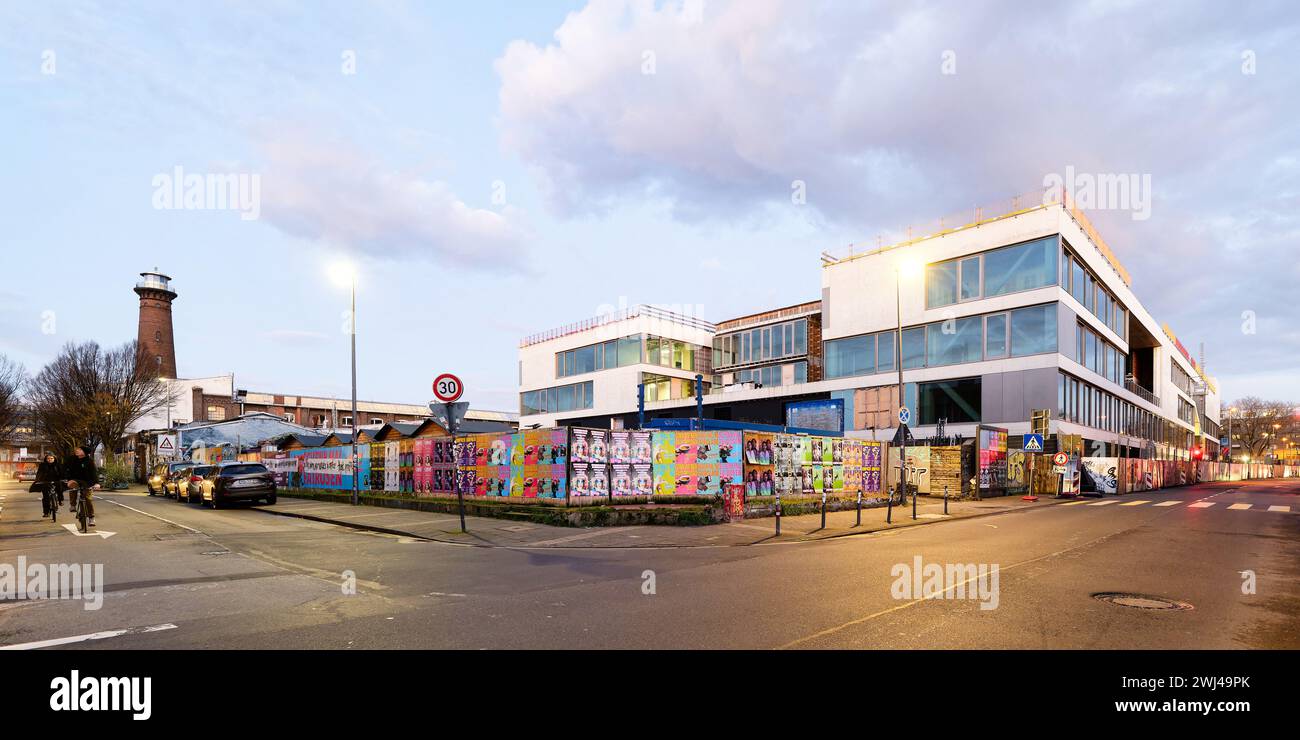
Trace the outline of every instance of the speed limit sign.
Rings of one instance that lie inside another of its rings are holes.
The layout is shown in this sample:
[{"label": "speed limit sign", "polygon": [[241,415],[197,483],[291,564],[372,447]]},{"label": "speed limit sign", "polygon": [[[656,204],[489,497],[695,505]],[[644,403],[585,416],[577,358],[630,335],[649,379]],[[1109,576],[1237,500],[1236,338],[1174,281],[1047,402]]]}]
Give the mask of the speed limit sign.
[{"label": "speed limit sign", "polygon": [[445,403],[451,403],[457,401],[461,396],[463,392],[463,385],[460,379],[455,375],[448,373],[443,373],[434,380],[432,388],[434,394],[437,399]]}]

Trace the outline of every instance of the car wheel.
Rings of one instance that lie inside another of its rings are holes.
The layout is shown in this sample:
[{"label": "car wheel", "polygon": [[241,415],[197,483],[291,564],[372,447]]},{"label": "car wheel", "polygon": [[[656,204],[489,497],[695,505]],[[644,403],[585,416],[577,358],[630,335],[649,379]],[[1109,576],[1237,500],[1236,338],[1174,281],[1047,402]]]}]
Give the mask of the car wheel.
[{"label": "car wheel", "polygon": [[275,505],[277,500],[276,494],[271,494],[265,498],[267,505]]},{"label": "car wheel", "polygon": [[215,493],[214,493],[211,500],[210,505],[213,510],[217,510],[222,508],[219,502]]}]

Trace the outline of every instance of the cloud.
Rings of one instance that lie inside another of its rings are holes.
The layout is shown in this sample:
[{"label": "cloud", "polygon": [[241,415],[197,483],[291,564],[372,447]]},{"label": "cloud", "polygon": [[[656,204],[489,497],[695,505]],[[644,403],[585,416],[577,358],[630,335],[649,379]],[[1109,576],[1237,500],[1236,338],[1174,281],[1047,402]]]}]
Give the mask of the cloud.
[{"label": "cloud", "polygon": [[[734,222],[774,210],[803,214],[828,229],[860,231],[865,244],[880,233],[1041,189],[1044,177],[1072,166],[1081,173],[1149,173],[1152,185],[1151,219],[1139,222],[1124,212],[1100,212],[1094,221],[1135,277],[1135,289],[1147,308],[1193,342],[1208,339],[1211,363],[1226,371],[1258,361],[1238,329],[1243,302],[1285,307],[1294,289],[1300,118],[1300,23],[1289,3],[1048,3],[854,2],[751,0],[697,4],[632,0],[596,0],[565,18],[548,44],[514,40],[498,59],[500,140],[535,171],[550,208],[562,215],[600,214],[646,198],[666,204],[678,220]],[[791,203],[796,180],[806,188],[806,206]]]},{"label": "cloud", "polygon": [[308,136],[285,136],[266,146],[267,160],[261,187],[263,220],[286,233],[344,251],[389,259],[419,258],[500,272],[524,272],[526,233],[519,211],[509,208],[496,211],[472,207],[457,196],[446,183],[385,166],[380,159],[367,156],[344,143],[317,141]]}]

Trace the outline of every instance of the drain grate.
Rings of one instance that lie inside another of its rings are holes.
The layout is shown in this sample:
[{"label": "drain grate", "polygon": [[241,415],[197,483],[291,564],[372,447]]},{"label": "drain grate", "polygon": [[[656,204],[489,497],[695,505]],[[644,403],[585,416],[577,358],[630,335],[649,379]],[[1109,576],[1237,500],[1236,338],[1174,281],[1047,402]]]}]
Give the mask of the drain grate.
[{"label": "drain grate", "polygon": [[1194,607],[1189,603],[1156,596],[1132,593],[1110,592],[1092,593],[1092,597],[1101,601],[1124,607],[1147,610],[1190,610]]}]

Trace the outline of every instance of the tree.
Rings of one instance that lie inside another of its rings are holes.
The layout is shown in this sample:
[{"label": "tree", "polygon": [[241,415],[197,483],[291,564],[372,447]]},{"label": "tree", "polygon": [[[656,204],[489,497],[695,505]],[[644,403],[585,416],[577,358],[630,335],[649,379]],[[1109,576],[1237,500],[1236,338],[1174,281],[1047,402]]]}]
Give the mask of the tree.
[{"label": "tree", "polygon": [[5,355],[0,355],[0,443],[7,441],[17,426],[24,413],[21,394],[26,381],[26,373],[22,365],[10,360]]},{"label": "tree", "polygon": [[1292,437],[1297,429],[1296,404],[1288,402],[1266,401],[1254,396],[1248,396],[1233,403],[1226,414],[1231,418],[1232,441],[1234,445],[1240,445],[1244,454],[1249,456],[1252,461],[1261,460],[1276,446],[1281,447],[1280,438]]},{"label": "tree", "polygon": [[29,382],[29,393],[33,415],[37,425],[50,441],[66,449],[85,444],[92,449],[103,443],[107,459],[113,459],[117,446],[129,427],[141,418],[175,401],[171,386],[159,376],[157,366],[139,353],[136,342],[132,341],[112,350],[104,350],[95,342],[68,345]]}]

